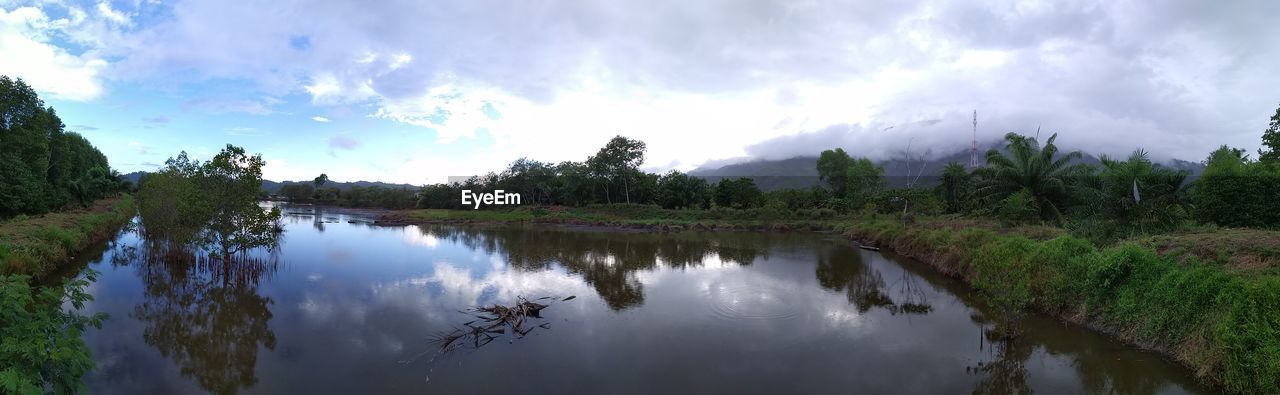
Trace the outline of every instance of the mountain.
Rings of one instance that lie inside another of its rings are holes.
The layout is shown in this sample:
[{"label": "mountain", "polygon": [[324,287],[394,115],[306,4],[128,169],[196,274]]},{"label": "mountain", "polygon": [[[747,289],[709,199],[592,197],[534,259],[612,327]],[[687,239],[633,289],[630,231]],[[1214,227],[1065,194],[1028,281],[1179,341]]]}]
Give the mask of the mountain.
[{"label": "mountain", "polygon": [[[748,177],[754,179],[759,187],[765,191],[787,188],[807,188],[818,185],[820,181],[816,170],[817,158],[809,155],[781,160],[757,160],[716,167],[701,167],[693,170],[688,173],[713,182],[726,178]],[[885,169],[886,184],[891,187],[905,187],[910,181],[919,186],[935,185],[945,165],[954,162],[967,165],[970,161],[971,149],[964,149],[948,155],[939,156],[923,161],[912,161],[910,174],[920,176],[908,178],[907,163],[903,157],[879,161],[875,163]],[[1174,159],[1160,165],[1176,169],[1189,171],[1191,180],[1203,172],[1204,164]],[[1078,162],[1093,165],[1100,165],[1101,161],[1098,157],[1085,153]],[[999,143],[994,142],[987,147],[979,149],[979,163],[983,162],[983,156],[986,151],[993,148],[1003,150]]]},{"label": "mountain", "polygon": [[[417,189],[418,186],[407,184],[399,184],[371,181],[361,181],[351,182],[342,182],[330,181],[324,184],[323,188],[337,188],[343,192],[357,186],[365,188],[376,186],[386,188],[402,188]],[[262,185],[262,189],[270,193],[278,191],[281,186],[300,183],[311,184],[311,180],[303,181],[287,181],[279,182],[268,180],[263,180]],[[122,175],[122,178],[131,182],[136,185],[142,176],[148,173],[139,171]]]}]

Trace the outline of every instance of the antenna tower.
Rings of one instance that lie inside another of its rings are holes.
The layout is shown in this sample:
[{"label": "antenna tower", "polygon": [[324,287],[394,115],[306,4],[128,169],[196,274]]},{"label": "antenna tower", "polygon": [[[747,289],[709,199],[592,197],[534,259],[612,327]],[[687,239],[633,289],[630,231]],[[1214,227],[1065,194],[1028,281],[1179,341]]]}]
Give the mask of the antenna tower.
[{"label": "antenna tower", "polygon": [[976,110],[974,110],[973,117],[973,136],[971,148],[971,158],[969,166],[972,169],[976,168],[979,166],[978,162],[976,140],[977,114]]}]

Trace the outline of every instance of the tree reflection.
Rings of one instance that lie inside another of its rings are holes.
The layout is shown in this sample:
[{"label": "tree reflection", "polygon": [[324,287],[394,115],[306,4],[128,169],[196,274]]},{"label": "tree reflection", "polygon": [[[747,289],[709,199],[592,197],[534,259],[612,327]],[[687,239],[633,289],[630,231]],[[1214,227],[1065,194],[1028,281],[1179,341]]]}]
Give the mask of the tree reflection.
[{"label": "tree reflection", "polygon": [[[925,314],[933,311],[925,292],[916,276],[905,271],[893,285],[887,286],[881,272],[863,261],[859,250],[849,247],[832,247],[819,254],[815,274],[820,285],[825,288],[845,293],[848,300],[862,314],[874,308],[882,308],[893,314]],[[889,296],[888,289],[896,289],[900,297],[900,302]]]},{"label": "tree reflection", "polygon": [[1032,393],[1027,381],[1028,373],[1025,364],[1034,350],[1034,346],[1027,342],[1016,340],[1007,340],[991,331],[983,331],[984,341],[995,341],[991,343],[996,357],[991,361],[979,363],[975,366],[965,368],[969,373],[982,375],[981,379],[975,386],[973,394],[1027,394]]},{"label": "tree reflection", "polygon": [[636,276],[637,272],[665,268],[681,269],[701,266],[714,262],[737,265],[749,265],[756,259],[767,256],[767,251],[778,243],[778,238],[763,234],[736,234],[732,237],[719,237],[701,232],[669,233],[603,231],[593,232],[545,230],[532,232],[510,227],[498,228],[424,227],[421,231],[430,236],[463,244],[469,248],[492,254],[502,254],[514,269],[529,271],[546,270],[558,264],[570,273],[580,275],[613,310],[622,310],[642,304],[644,299],[643,285]]},{"label": "tree reflection", "polygon": [[275,256],[264,259],[242,254],[231,259],[212,259],[205,255],[163,248],[163,244],[151,244],[139,262],[142,266],[136,271],[142,276],[146,300],[134,308],[133,317],[148,324],[143,335],[145,341],[178,366],[182,375],[196,380],[201,387],[212,393],[227,394],[252,387],[258,380],[255,374],[256,357],[260,346],[272,351],[276,343],[275,335],[267,325],[272,316],[269,307],[273,300],[257,295],[256,288],[260,281],[272,275],[277,267]]}]

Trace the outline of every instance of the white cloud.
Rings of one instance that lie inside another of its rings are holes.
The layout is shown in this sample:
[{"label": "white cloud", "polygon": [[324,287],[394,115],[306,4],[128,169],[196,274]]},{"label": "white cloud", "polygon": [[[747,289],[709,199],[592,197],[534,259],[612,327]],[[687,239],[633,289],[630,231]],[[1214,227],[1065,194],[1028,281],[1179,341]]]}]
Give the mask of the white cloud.
[{"label": "white cloud", "polygon": [[[1190,0],[1155,3],[1079,1],[1028,4],[1009,0],[918,0],[888,3],[832,1],[687,2],[674,0],[639,3],[553,1],[494,6],[465,1],[389,6],[340,1],[316,3],[288,0],[246,6],[211,0],[187,0],[165,5],[159,23],[144,23],[140,6],[83,10],[68,6],[68,18],[31,24],[13,24],[8,14],[0,39],[18,38],[49,53],[21,59],[47,59],[23,70],[48,91],[60,84],[101,89],[100,76],[178,84],[216,80],[249,81],[251,97],[306,94],[318,114],[357,113],[420,127],[442,143],[492,140],[495,146],[484,161],[498,164],[525,155],[544,160],[582,160],[616,133],[648,141],[650,165],[688,168],[708,159],[749,155],[778,156],[817,152],[837,143],[872,157],[900,149],[910,135],[919,144],[936,147],[967,146],[969,115],[978,108],[981,127],[993,138],[1011,130],[1030,131],[1037,123],[1062,134],[1063,145],[1106,152],[1126,151],[1140,144],[1155,154],[1196,159],[1223,142],[1252,149],[1274,106],[1280,78],[1270,67],[1280,59],[1280,26],[1270,21],[1280,4],[1263,0],[1210,4]],[[75,56],[49,43],[49,30],[90,49]],[[38,77],[56,63],[60,58],[69,78]],[[462,168],[413,170],[413,176],[442,177]],[[5,42],[0,53],[20,47]],[[925,128],[918,121],[941,120]]]},{"label": "white cloud", "polygon": [[313,116],[311,119],[317,122],[326,123],[330,122],[332,121],[328,118],[320,116]]},{"label": "white cloud", "polygon": [[102,72],[109,66],[106,61],[88,52],[80,55],[75,55],[51,43],[53,34],[57,33],[59,28],[71,24],[71,20],[63,19],[51,21],[42,10],[32,7],[21,7],[10,11],[0,7],[0,60],[0,74],[23,78],[38,91],[50,93],[59,98],[80,101],[90,100],[98,97],[103,93]]},{"label": "white cloud", "polygon": [[101,16],[114,23],[121,25],[128,25],[132,24],[130,16],[120,11],[118,11],[112,8],[109,2],[105,1],[100,1],[97,5],[97,10]]}]

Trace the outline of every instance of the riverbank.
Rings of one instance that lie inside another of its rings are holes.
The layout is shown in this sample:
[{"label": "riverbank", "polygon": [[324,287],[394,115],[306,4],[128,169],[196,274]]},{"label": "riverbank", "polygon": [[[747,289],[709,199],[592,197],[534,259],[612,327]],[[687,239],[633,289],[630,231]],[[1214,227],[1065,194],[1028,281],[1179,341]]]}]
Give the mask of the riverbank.
[{"label": "riverbank", "polygon": [[1026,290],[1033,308],[1069,322],[1097,330],[1136,346],[1158,352],[1192,369],[1200,379],[1212,382],[1233,393],[1280,393],[1280,313],[1280,253],[1280,232],[1232,229],[1149,237],[1099,249],[1086,240],[1062,234],[947,226],[944,221],[907,226],[895,221],[857,221],[841,226],[848,238],[872,244],[927,263],[939,271],[974,285],[980,273],[998,270],[1015,286]]},{"label": "riverbank", "polygon": [[52,272],[60,265],[68,261],[91,244],[106,240],[114,235],[117,229],[131,219],[136,211],[133,196],[126,195],[118,198],[99,199],[92,207],[34,216],[20,216],[0,222],[0,275],[26,275],[38,278]]},{"label": "riverbank", "polygon": [[789,211],[761,209],[736,210],[724,209],[702,210],[671,210],[645,205],[612,205],[608,206],[569,207],[560,206],[524,207],[506,210],[460,210],[426,209],[388,211],[379,216],[374,224],[388,226],[430,224],[501,224],[524,223],[664,231],[699,230],[814,231],[832,231],[841,223],[850,221],[853,217],[837,216],[834,211],[821,209],[806,210],[796,213]]}]

